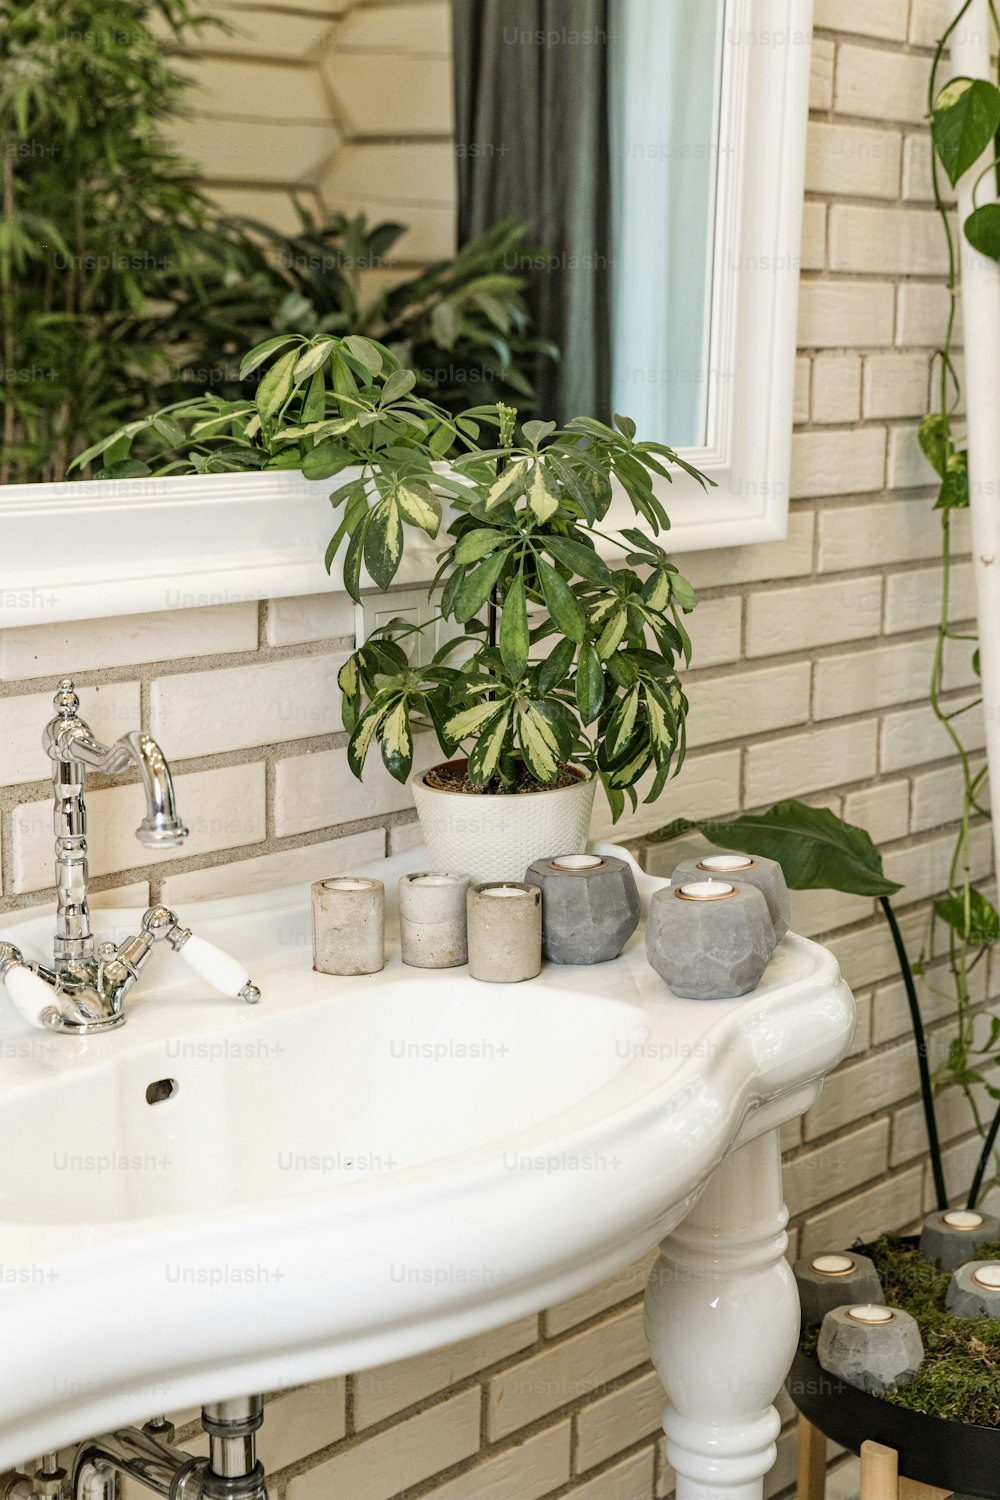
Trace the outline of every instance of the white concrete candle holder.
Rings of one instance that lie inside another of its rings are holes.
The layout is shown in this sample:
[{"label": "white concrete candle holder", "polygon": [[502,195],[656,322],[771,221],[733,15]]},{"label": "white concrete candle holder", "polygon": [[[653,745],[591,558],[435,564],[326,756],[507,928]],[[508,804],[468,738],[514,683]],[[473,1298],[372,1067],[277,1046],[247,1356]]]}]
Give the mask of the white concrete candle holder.
[{"label": "white concrete candle holder", "polygon": [[883,1304],[885,1300],[883,1289],[873,1262],[868,1258],[853,1252],[814,1255],[797,1260],[792,1269],[798,1286],[802,1326],[821,1324],[827,1312],[846,1304]]},{"label": "white concrete candle holder", "polygon": [[587,965],[609,961],[617,957],[639,923],[641,905],[633,872],[627,860],[592,854],[565,854],[537,860],[526,869],[525,881],[542,889],[543,956],[555,963]]},{"label": "white concrete candle holder", "polygon": [[775,946],[774,931],[764,895],[754,885],[704,878],[656,890],[650,900],[646,929],[646,958],[679,997],[703,1000],[735,998],[757,987]]},{"label": "white concrete candle holder", "polygon": [[761,856],[753,856],[737,851],[722,851],[687,859],[679,863],[671,875],[671,883],[675,885],[706,879],[729,881],[735,884],[749,884],[759,889],[765,898],[774,929],[776,943],[781,942],[789,929],[790,917],[790,897],[781,866],[778,862]]},{"label": "white concrete candle holder", "polygon": [[502,882],[470,885],[467,898],[469,971],[473,978],[491,983],[516,983],[535,977],[541,970],[542,946],[542,894],[538,887],[526,883]]},{"label": "white concrete candle holder", "polygon": [[399,882],[399,900],[401,955],[403,963],[417,968],[449,968],[467,963],[467,894],[470,877],[450,872],[422,871],[401,876]]},{"label": "white concrete candle holder", "polygon": [[954,1209],[929,1214],[923,1222],[919,1247],[922,1255],[941,1269],[953,1270],[977,1251],[982,1244],[1000,1238],[1000,1219],[974,1210]]},{"label": "white concrete candle holder", "polygon": [[338,876],[312,884],[313,940],[314,968],[323,973],[350,976],[376,973],[383,969],[385,963],[384,920],[385,893],[382,882],[372,878],[356,876]]},{"label": "white concrete candle holder", "polygon": [[946,1296],[946,1305],[955,1317],[962,1319],[989,1318],[995,1319],[1000,1318],[1000,1261],[969,1261],[954,1271]]}]

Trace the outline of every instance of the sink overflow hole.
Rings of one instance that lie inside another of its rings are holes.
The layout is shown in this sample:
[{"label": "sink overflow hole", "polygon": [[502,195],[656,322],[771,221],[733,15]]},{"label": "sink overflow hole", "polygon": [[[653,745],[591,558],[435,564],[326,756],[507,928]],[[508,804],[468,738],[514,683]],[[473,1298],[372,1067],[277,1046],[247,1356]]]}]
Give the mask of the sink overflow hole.
[{"label": "sink overflow hole", "polygon": [[145,1093],[146,1102],[151,1105],[157,1104],[173,1097],[177,1094],[179,1086],[176,1080],[171,1078],[164,1078],[150,1083],[147,1087]]}]

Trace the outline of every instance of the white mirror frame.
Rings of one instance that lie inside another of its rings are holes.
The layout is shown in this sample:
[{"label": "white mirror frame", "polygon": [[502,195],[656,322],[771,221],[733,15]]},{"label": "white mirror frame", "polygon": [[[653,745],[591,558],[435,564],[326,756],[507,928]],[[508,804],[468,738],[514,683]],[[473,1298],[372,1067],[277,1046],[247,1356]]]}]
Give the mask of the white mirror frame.
[{"label": "white mirror frame", "polygon": [[[707,442],[681,452],[716,482],[707,494],[683,473],[659,490],[673,520],[668,545],[676,552],[777,540],[786,533],[793,396],[796,313],[810,54],[812,0],[725,0],[711,310]],[[305,481],[299,473],[279,472],[6,486],[0,490],[0,521],[4,558],[0,582],[0,627],[326,592],[332,587],[321,560],[334,524],[327,500],[329,482]],[[437,544],[410,530],[397,583],[411,585],[433,577]],[[629,524],[630,506],[617,500],[608,524]]]}]

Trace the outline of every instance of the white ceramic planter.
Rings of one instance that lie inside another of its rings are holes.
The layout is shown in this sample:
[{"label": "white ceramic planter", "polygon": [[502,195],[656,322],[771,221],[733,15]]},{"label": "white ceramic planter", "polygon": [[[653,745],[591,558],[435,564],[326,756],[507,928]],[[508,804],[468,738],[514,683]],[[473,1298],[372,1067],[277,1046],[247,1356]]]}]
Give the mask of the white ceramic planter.
[{"label": "white ceramic planter", "polygon": [[427,785],[422,771],[410,780],[431,869],[462,871],[478,881],[523,880],[527,866],[545,855],[585,852],[596,787],[595,779],[581,779],[576,785],[556,790],[507,795],[493,795],[443,791]]}]

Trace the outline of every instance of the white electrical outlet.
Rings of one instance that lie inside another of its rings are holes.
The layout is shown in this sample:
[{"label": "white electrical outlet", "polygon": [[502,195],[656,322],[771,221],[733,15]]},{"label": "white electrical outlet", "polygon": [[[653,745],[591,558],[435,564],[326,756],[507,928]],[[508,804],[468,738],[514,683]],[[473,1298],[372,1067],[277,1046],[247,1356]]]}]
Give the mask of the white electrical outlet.
[{"label": "white electrical outlet", "polygon": [[[356,607],[356,645],[360,647],[375,630],[396,618],[402,618],[414,625],[423,625],[434,619],[440,612],[441,590],[436,590],[429,597],[426,589],[400,589],[366,595]],[[453,621],[439,621],[420,636],[412,635],[399,638],[401,644],[415,665],[428,665],[443,642],[462,631]]]}]

